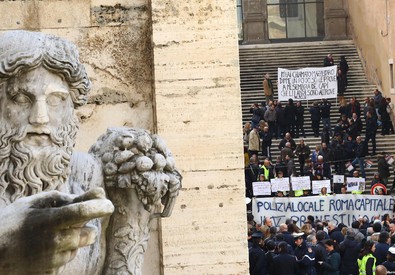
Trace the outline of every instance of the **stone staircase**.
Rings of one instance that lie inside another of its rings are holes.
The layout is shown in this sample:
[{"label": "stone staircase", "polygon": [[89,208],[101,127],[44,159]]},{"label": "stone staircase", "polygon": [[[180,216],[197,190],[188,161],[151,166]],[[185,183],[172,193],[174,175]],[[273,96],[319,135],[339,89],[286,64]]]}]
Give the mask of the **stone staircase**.
[{"label": "stone staircase", "polygon": [[[277,70],[279,67],[287,69],[297,69],[305,67],[322,67],[324,57],[331,52],[335,62],[338,66],[340,60],[340,56],[344,55],[348,62],[349,67],[348,78],[348,86],[344,96],[348,102],[353,95],[358,99],[362,108],[365,97],[372,97],[376,86],[369,83],[366,77],[363,66],[360,59],[356,48],[352,41],[325,41],[323,42],[309,42],[297,43],[254,45],[240,45],[239,52],[241,91],[243,120],[243,124],[251,119],[252,115],[249,112],[250,106],[254,103],[259,103],[265,100],[263,92],[262,83],[264,74],[268,72],[273,80],[277,80]],[[310,114],[308,110],[313,101],[305,102],[302,103],[305,107],[305,129],[307,137],[305,141],[313,151],[314,146],[320,144],[320,138],[315,138],[312,133]],[[380,136],[380,128],[377,135],[377,152],[385,152],[395,155],[395,135]],[[370,191],[370,183],[373,178],[374,172],[377,172],[377,156],[366,157],[374,162],[370,169],[366,169],[366,189]],[[338,104],[337,99],[329,99],[332,104],[331,117],[331,124],[334,125],[339,117]],[[279,153],[277,147],[280,140],[273,139],[272,151],[274,160]],[[274,83],[274,98],[277,99],[277,88]],[[393,171],[391,172],[390,184],[394,178]],[[295,139],[296,143],[300,139]],[[363,131],[362,136],[366,135]],[[295,161],[298,167],[297,159]],[[369,147],[371,151],[371,143]],[[320,126],[322,128],[322,122]]]}]

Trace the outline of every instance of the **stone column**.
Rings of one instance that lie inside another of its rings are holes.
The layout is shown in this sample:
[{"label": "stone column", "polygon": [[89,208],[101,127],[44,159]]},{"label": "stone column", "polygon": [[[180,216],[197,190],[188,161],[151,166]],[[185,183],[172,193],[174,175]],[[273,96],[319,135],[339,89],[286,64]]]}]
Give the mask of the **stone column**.
[{"label": "stone column", "polygon": [[243,25],[244,43],[248,44],[249,43],[270,43],[268,38],[267,17],[266,0],[242,0],[243,16]]},{"label": "stone column", "polygon": [[152,32],[154,81],[153,85],[157,132],[167,143],[172,152],[183,177],[183,186],[173,211],[172,216],[161,221],[163,268],[163,274],[248,274],[248,260],[244,172],[242,136],[241,126],[241,99],[239,81],[239,73],[236,4],[234,0],[183,0],[151,0],[152,14]]},{"label": "stone column", "polygon": [[324,14],[325,24],[325,36],[324,40],[339,40],[348,38],[347,33],[347,21],[348,15],[346,11],[345,6],[347,4],[347,0],[325,0],[324,3],[325,10]]}]

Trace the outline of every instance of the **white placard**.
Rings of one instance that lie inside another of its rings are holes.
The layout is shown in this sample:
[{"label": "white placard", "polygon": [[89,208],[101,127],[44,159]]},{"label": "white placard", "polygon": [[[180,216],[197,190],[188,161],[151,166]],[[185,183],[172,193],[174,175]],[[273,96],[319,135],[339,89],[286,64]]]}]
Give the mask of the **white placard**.
[{"label": "white placard", "polygon": [[283,178],[277,178],[271,179],[271,186],[272,192],[277,192],[278,190],[285,191],[289,191],[290,189],[289,182],[289,178],[287,177]]},{"label": "white placard", "polygon": [[347,162],[349,163],[346,163],[346,166],[345,164],[347,171],[351,172],[354,168],[351,162]]},{"label": "white placard", "polygon": [[254,196],[258,196],[271,195],[271,183],[267,181],[265,182],[253,182],[252,184],[253,190],[253,194]]},{"label": "white placard", "polygon": [[344,183],[344,175],[333,175],[333,182],[339,184]]},{"label": "white placard", "polygon": [[346,178],[347,186],[347,191],[364,191],[365,187],[365,180],[364,178],[348,177]]},{"label": "white placard", "polygon": [[281,68],[278,68],[278,95],[279,101],[288,101],[289,97],[295,100],[308,100],[328,98],[337,98],[337,67],[335,64],[334,66],[314,68],[313,67],[294,70],[290,70]]},{"label": "white placard", "polygon": [[312,181],[312,194],[320,194],[321,192],[322,187],[326,187],[327,189],[327,193],[331,193],[331,187],[330,180],[321,180],[317,181]]},{"label": "white placard", "polygon": [[301,177],[291,177],[291,182],[292,188],[294,191],[297,190],[310,190],[311,188],[311,184],[310,177],[308,176],[303,176]]}]

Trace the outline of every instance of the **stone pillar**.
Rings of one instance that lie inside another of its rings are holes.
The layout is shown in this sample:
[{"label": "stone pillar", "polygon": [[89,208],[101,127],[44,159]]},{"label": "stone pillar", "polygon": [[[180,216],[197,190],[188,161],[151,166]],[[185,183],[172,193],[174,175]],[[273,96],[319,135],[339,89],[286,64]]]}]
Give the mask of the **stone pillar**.
[{"label": "stone pillar", "polygon": [[325,10],[324,14],[325,24],[325,36],[324,40],[339,40],[348,38],[347,33],[347,21],[348,15],[345,8],[345,4],[347,4],[347,0],[325,0],[324,3]]},{"label": "stone pillar", "polygon": [[163,274],[248,274],[248,260],[243,152],[241,124],[241,102],[239,73],[236,4],[234,0],[183,0],[151,0],[152,17],[153,75],[154,105],[157,132],[167,143],[172,152],[183,177],[183,186],[173,211],[172,216],[161,221],[163,268]]},{"label": "stone pillar", "polygon": [[248,44],[249,43],[270,43],[268,38],[267,17],[266,0],[242,0],[243,16],[243,25],[244,43]]}]

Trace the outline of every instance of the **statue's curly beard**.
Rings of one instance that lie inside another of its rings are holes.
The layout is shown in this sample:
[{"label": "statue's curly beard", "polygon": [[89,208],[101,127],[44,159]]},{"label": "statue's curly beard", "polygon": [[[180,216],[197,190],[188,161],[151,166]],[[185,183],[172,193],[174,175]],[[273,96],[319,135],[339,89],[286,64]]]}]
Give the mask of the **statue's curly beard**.
[{"label": "statue's curly beard", "polygon": [[75,144],[75,139],[78,128],[77,118],[73,115],[68,122],[56,129],[51,129],[50,140],[52,141],[50,146],[45,146],[38,148],[24,142],[27,132],[26,127],[19,129],[13,129],[9,123],[0,120],[1,129],[0,130],[0,197],[7,202],[12,202],[21,197],[35,194],[44,191],[54,190],[60,185],[64,183],[70,173],[70,169],[69,165],[73,148]]}]

